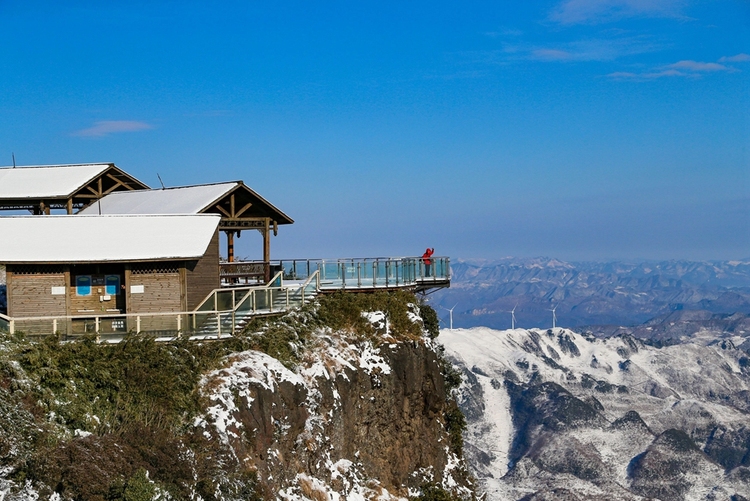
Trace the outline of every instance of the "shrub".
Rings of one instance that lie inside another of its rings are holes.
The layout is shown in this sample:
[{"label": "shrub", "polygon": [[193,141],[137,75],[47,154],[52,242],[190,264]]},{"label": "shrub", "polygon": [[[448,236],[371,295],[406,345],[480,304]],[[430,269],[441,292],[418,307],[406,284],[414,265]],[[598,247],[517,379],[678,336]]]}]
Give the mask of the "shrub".
[{"label": "shrub", "polygon": [[417,497],[413,497],[410,499],[417,501],[461,501],[459,497],[454,495],[436,483],[427,483],[421,486],[420,493]]},{"label": "shrub", "polygon": [[435,339],[439,334],[439,319],[436,311],[429,305],[424,304],[420,306],[420,315],[423,321],[424,327],[428,334],[431,339]]}]

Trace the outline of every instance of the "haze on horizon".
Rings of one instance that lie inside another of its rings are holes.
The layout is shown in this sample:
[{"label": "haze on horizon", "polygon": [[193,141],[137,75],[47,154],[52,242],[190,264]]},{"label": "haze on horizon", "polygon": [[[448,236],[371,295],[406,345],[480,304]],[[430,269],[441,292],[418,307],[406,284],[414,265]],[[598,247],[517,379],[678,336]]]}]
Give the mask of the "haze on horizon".
[{"label": "haze on horizon", "polygon": [[[259,2],[66,2],[5,0],[0,6],[4,35],[0,41],[0,165],[11,165],[11,151],[20,165],[111,161],[150,185],[159,186],[156,172],[171,186],[241,179],[295,219],[293,226],[281,228],[272,245],[273,257],[325,257],[421,254],[427,245],[440,254],[463,259],[545,255],[567,260],[646,259],[742,259],[750,257],[750,3],[740,0],[565,0],[526,2],[305,3],[264,4]],[[238,256],[259,257],[261,236],[245,233],[237,243]]]}]

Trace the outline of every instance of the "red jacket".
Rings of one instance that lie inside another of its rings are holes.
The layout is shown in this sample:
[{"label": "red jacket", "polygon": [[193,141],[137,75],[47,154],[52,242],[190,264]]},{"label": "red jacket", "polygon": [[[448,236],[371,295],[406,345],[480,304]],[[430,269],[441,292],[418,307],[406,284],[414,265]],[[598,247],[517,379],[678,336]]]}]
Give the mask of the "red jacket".
[{"label": "red jacket", "polygon": [[434,248],[427,248],[425,252],[422,257],[423,261],[425,265],[431,265],[431,261],[430,257],[432,256],[434,252]]}]

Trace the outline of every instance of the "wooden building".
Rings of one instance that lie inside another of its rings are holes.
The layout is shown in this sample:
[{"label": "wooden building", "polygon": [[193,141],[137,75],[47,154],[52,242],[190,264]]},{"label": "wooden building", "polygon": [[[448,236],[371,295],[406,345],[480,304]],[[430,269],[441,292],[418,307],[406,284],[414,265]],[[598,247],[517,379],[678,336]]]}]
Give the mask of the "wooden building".
[{"label": "wooden building", "polygon": [[0,217],[0,234],[3,242],[0,246],[0,262],[6,266],[8,315],[15,318],[49,316],[90,316],[95,314],[174,312],[191,311],[213,290],[219,287],[219,216],[207,214],[194,215],[128,215],[105,216],[65,215],[45,217],[23,216]]},{"label": "wooden building", "polygon": [[65,210],[67,214],[71,214],[90,205],[95,201],[111,193],[116,192],[149,189],[147,185],[121,170],[112,163],[67,165],[10,167],[0,168],[0,210],[27,210],[34,214],[50,215],[51,210]]},{"label": "wooden building", "polygon": [[[128,191],[113,192],[82,211],[82,214],[215,214],[222,218],[218,228],[227,234],[227,262],[234,263],[234,238],[240,236],[243,230],[257,230],[263,235],[263,263],[256,263],[260,268],[260,274],[266,281],[270,279],[271,241],[271,234],[277,235],[279,225],[286,225],[294,222],[290,217],[240,181],[150,190]],[[255,272],[244,272],[236,275],[251,275]],[[244,267],[251,266],[243,263]]]}]

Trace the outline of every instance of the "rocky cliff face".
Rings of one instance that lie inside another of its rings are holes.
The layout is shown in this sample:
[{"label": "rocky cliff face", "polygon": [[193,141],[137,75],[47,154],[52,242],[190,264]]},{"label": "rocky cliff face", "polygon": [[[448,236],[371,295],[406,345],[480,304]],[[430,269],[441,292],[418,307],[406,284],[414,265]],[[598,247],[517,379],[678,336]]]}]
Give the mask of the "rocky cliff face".
[{"label": "rocky cliff face", "polygon": [[467,459],[491,500],[620,500],[657,499],[665,501],[702,500],[742,500],[750,498],[750,363],[748,354],[726,339],[707,345],[688,343],[656,349],[628,336],[604,340],[581,336],[565,329],[495,331],[484,328],[441,332],[441,340],[446,344],[446,353],[464,370],[465,380],[460,389],[460,402],[470,425],[465,435]]},{"label": "rocky cliff face", "polygon": [[205,429],[206,435],[226,445],[237,462],[255,470],[267,496],[276,493],[283,499],[394,498],[416,495],[425,482],[434,482],[448,489],[470,495],[460,457],[451,448],[444,417],[448,409],[441,366],[430,344],[421,341],[388,343],[376,348],[370,343],[350,344],[335,335],[320,335],[298,371],[291,371],[269,356],[256,352],[239,353],[226,358],[226,366],[209,374],[201,381],[202,391],[212,404],[195,424]]},{"label": "rocky cliff face", "polygon": [[62,344],[51,338],[41,343],[0,333],[0,501],[45,500],[139,501],[175,499],[222,501],[270,499],[309,500],[471,499],[474,493],[462,455],[462,417],[445,381],[456,383],[456,376],[432,339],[437,321],[433,310],[417,307],[414,295],[385,294],[329,297],[277,320],[253,322],[244,334],[223,341],[160,343],[136,337],[114,346],[97,345],[92,339]]}]

